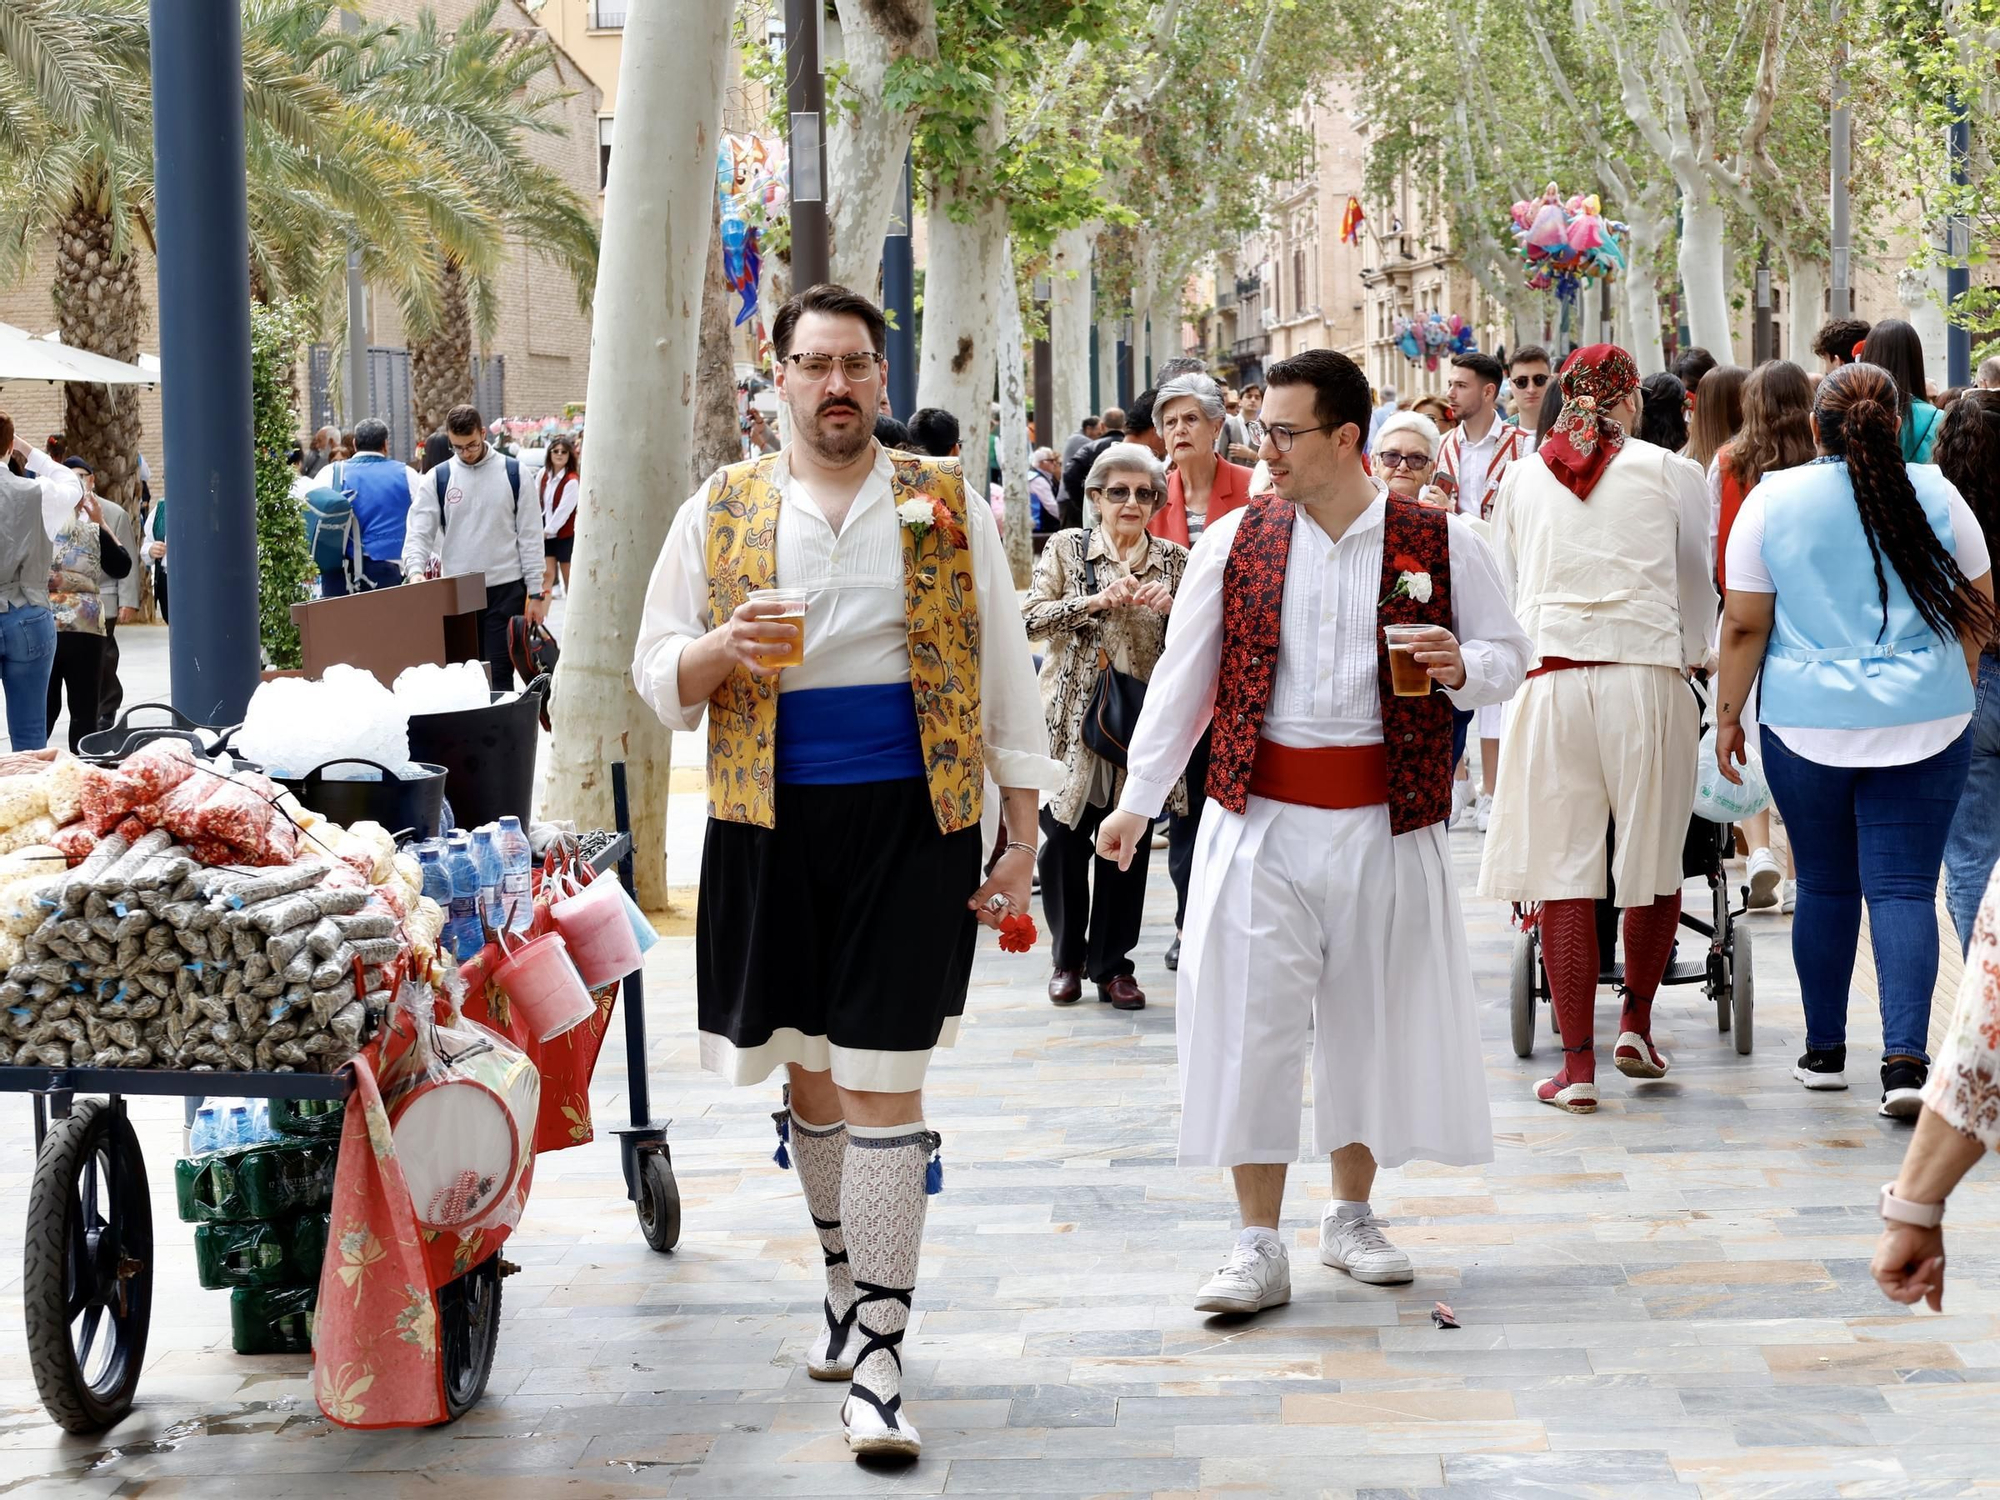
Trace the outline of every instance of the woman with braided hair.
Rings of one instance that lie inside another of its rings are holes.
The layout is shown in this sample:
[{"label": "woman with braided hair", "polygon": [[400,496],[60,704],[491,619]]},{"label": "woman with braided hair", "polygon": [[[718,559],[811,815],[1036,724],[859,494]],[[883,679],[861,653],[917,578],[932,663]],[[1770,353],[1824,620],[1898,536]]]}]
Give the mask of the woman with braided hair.
[{"label": "woman with braided hair", "polygon": [[1744,757],[1743,703],[1761,673],[1759,715],[1764,768],[1791,837],[1798,870],[1793,950],[1807,1022],[1806,1048],[1793,1073],[1808,1089],[1845,1089],[1847,1000],[1864,898],[1870,915],[1883,1030],[1882,1115],[1915,1118],[1928,1072],[1927,1033],[1938,955],[1934,897],[1947,834],[1967,776],[1979,657],[1996,628],[1988,542],[1969,504],[1936,466],[1904,462],[1898,382],[1885,368],[1861,362],[1832,371],[1817,388],[1812,421],[1821,456],[1808,466],[1767,474],[1743,503],[1729,537],[1718,700],[1718,762],[1731,781]]},{"label": "woman with braided hair", "polygon": [[[1979,904],[2000,852],[2000,645],[1988,640],[1979,659],[1969,773],[1946,843],[1944,858],[1947,904],[1963,949],[1969,945]],[[1935,454],[1941,473],[1960,491],[1976,516],[1990,552],[2000,540],[2000,390],[1969,389],[1948,407],[1942,422]]]}]

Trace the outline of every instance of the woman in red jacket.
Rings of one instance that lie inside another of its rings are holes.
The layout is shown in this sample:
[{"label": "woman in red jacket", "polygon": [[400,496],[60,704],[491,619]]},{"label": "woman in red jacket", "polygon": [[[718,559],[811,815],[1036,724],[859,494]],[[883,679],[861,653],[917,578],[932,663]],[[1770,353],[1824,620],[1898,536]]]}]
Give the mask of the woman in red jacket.
[{"label": "woman in red jacket", "polygon": [[1167,500],[1147,527],[1152,534],[1190,548],[1213,522],[1248,502],[1252,470],[1220,458],[1217,445],[1227,412],[1217,382],[1203,373],[1180,375],[1159,388],[1154,404],[1154,421],[1165,446],[1165,460],[1170,467]]},{"label": "woman in red jacket", "polygon": [[538,487],[545,534],[545,564],[542,597],[550,597],[558,572],[566,594],[573,554],[577,507],[580,496],[580,458],[575,440],[566,434],[558,434],[550,441]]}]

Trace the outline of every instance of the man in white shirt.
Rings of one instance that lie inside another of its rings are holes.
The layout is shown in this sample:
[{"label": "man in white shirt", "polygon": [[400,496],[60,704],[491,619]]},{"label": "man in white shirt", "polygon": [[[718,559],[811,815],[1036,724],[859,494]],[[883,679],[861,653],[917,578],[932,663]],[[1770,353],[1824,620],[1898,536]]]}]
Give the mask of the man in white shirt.
[{"label": "man in white shirt", "polygon": [[[781,1164],[794,1157],[828,1268],[824,1323],[806,1358],[813,1379],[852,1381],[841,1419],[854,1453],[915,1456],[921,1441],[901,1408],[901,1343],[914,1291],[936,1135],[925,1126],[921,1090],[932,1049],[956,1040],[979,929],[1028,912],[1039,790],[1060,787],[1023,624],[993,512],[954,460],[888,454],[872,438],[877,393],[886,377],[886,323],[873,302],[841,286],[818,285],[788,301],[772,325],[780,395],[790,408],[793,441],[782,450],[722,469],[679,510],[650,583],[632,670],[639,693],[671,729],[689,731],[708,713],[710,810],[697,919],[698,1005],[703,1065],[740,1085],[758,1085],[781,1064],[789,1070],[788,1107],[777,1112]],[[984,878],[980,817],[986,777],[1000,788],[1010,841]]]},{"label": "man in white shirt", "polygon": [[[1390,496],[1364,470],[1361,447],[1369,419],[1367,379],[1345,355],[1318,349],[1278,362],[1267,371],[1264,455],[1276,491],[1218,520],[1194,547],[1130,751],[1121,806],[1101,826],[1098,853],[1127,866],[1204,730],[1212,725],[1209,772],[1178,970],[1177,1034],[1182,1096],[1180,1163],[1231,1168],[1243,1226],[1226,1262],[1196,1296],[1199,1311],[1249,1313],[1291,1300],[1289,1257],[1277,1230],[1287,1166],[1298,1157],[1302,1067],[1311,1056],[1316,1152],[1330,1155],[1334,1193],[1321,1222],[1320,1259],[1362,1281],[1389,1285],[1412,1280],[1410,1258],[1391,1244],[1368,1202],[1377,1168],[1420,1158],[1462,1165],[1491,1159],[1492,1141],[1469,959],[1445,828],[1451,801],[1451,707],[1501,700],[1521,682],[1529,644],[1508,607],[1493,558],[1465,518]],[[1413,631],[1406,661],[1391,661],[1388,631]]]},{"label": "man in white shirt", "polygon": [[471,405],[459,405],[446,414],[446,434],[453,456],[412,485],[413,496],[400,559],[405,581],[422,581],[433,556],[441,558],[443,576],[479,572],[485,575],[487,599],[480,616],[481,653],[495,689],[512,690],[515,681],[507,639],[509,621],[519,615],[534,623],[546,618],[546,601],[543,594],[544,540],[540,508],[532,492],[523,504],[521,465],[488,445],[482,415]]},{"label": "man in white shirt", "polygon": [[1533,448],[1533,435],[1539,423],[1543,403],[1550,395],[1550,386],[1554,378],[1552,366],[1547,350],[1540,345],[1524,344],[1512,351],[1508,363],[1508,381],[1511,388],[1514,410],[1513,424],[1521,428],[1528,437],[1522,452]]},{"label": "man in white shirt", "polygon": [[45,748],[48,728],[47,691],[56,649],[56,629],[49,605],[48,590],[53,559],[52,537],[73,516],[84,492],[76,473],[18,438],[12,418],[0,410],[0,687],[4,687],[6,722],[10,748],[17,751]]}]

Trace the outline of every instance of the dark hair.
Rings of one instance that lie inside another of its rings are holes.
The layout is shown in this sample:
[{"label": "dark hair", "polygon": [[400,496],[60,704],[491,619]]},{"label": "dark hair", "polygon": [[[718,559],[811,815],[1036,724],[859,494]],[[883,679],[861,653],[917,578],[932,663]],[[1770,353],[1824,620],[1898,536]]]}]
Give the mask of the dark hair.
[{"label": "dark hair", "polygon": [[776,361],[782,364],[792,351],[792,343],[798,322],[807,313],[857,318],[866,326],[873,349],[879,354],[886,354],[886,321],[880,309],[868,298],[841,285],[830,283],[820,283],[799,292],[783,304],[775,316],[771,332]]},{"label": "dark hair", "polygon": [[[67,457],[68,451],[66,435],[60,432],[49,434],[43,449],[52,460],[60,462]],[[6,444],[0,447],[11,446],[13,439],[10,434]],[[14,430],[10,420],[7,431],[11,434]]]},{"label": "dark hair", "polygon": [[1947,411],[1968,391],[1978,387],[1970,385],[1961,385],[1948,388],[1937,398],[1935,404],[1941,412]]},{"label": "dark hair", "polygon": [[564,445],[568,450],[569,455],[568,462],[557,473],[567,473],[575,476],[580,480],[580,448],[574,436],[568,432],[557,432],[550,437],[546,446],[544,467],[547,472],[546,455],[552,452],[557,445]]},{"label": "dark hair", "polygon": [[960,441],[960,423],[953,414],[940,408],[922,408],[913,413],[907,424],[909,438],[918,450],[933,457],[948,457]]},{"label": "dark hair", "polygon": [[386,452],[389,435],[388,425],[380,418],[368,417],[357,422],[353,436],[353,443],[357,452]]},{"label": "dark hair", "polygon": [[1856,358],[1855,348],[1867,338],[1871,330],[1868,321],[1850,318],[1831,320],[1821,326],[1813,340],[1812,351],[1821,358],[1841,364],[1853,363]]},{"label": "dark hair", "polygon": [[1373,411],[1371,393],[1367,377],[1353,360],[1334,350],[1316,349],[1301,352],[1276,362],[1264,372],[1269,387],[1308,385],[1315,390],[1314,411],[1317,422],[1328,429],[1328,436],[1336,436],[1340,426],[1355,425],[1365,440]]},{"label": "dark hair", "polygon": [[875,420],[874,429],[875,440],[884,447],[899,450],[908,450],[911,440],[909,431],[905,424],[891,415],[878,414]]},{"label": "dark hair", "polygon": [[1707,349],[1697,346],[1682,351],[1673,362],[1671,371],[1680,381],[1685,391],[1696,392],[1707,373],[1717,367],[1717,360]]},{"label": "dark hair", "polygon": [[1154,409],[1157,393],[1156,388],[1148,388],[1138,394],[1126,409],[1126,419],[1123,431],[1130,437],[1154,430]]},{"label": "dark hair", "polygon": [[424,442],[422,469],[426,473],[447,462],[454,456],[449,439],[443,429],[431,434]]},{"label": "dark hair", "polygon": [[1640,414],[1636,438],[1677,453],[1687,445],[1686,389],[1681,379],[1672,373],[1658,372],[1645,378],[1640,385]]},{"label": "dark hair", "polygon": [[1921,338],[1912,324],[1900,319],[1885,319],[1869,329],[1859,361],[1880,367],[1890,375],[1898,388],[1900,420],[1909,421],[1913,402],[1924,398],[1927,387]]},{"label": "dark hair", "polygon": [[0,457],[11,453],[16,435],[15,425],[10,415],[4,411],[0,411]]},{"label": "dark hair", "polygon": [[1537,422],[1533,438],[1533,447],[1538,450],[1551,433],[1559,419],[1564,402],[1559,389],[1552,384],[1546,393],[1537,414]]},{"label": "dark hair", "polygon": [[1505,382],[1506,372],[1494,356],[1481,352],[1473,351],[1453,356],[1452,361],[1453,367],[1473,372],[1481,382],[1493,385],[1496,389]]},{"label": "dark hair", "polygon": [[1082,418],[1079,424],[1079,431],[1092,426],[1101,424],[1101,416],[1096,413],[1089,413]]},{"label": "dark hair", "polygon": [[461,435],[473,432],[483,432],[485,425],[478,409],[470,404],[461,404],[453,407],[446,414],[445,429],[448,433]]},{"label": "dark hair", "polygon": [[1924,622],[1947,639],[1975,637],[1983,642],[1992,638],[1996,623],[1993,603],[1973,589],[1950,551],[1936,536],[1917,496],[1899,443],[1898,388],[1890,371],[1865,361],[1829,372],[1817,388],[1814,408],[1822,450],[1845,460],[1859,518],[1873,558],[1886,632],[1888,597],[1884,560],[1894,569]]},{"label": "dark hair", "polygon": [[1958,489],[1974,513],[1992,549],[2000,551],[2000,390],[1974,388],[1963,392],[1942,420],[1934,457],[1945,477]]},{"label": "dark hair", "polygon": [[1554,367],[1547,348],[1532,343],[1518,348],[1511,353],[1507,362],[1507,369],[1509,373],[1516,367],[1525,363],[1541,363]]},{"label": "dark hair", "polygon": [[1746,496],[1766,473],[1810,463],[1816,452],[1810,420],[1813,398],[1812,386],[1803,368],[1790,361],[1770,361],[1755,368],[1745,381],[1742,393],[1742,421],[1737,435],[1721,452],[1721,463]]},{"label": "dark hair", "polygon": [[1264,393],[1264,388],[1262,384],[1253,381],[1245,384],[1239,392],[1239,396],[1246,398],[1254,391],[1261,397]]},{"label": "dark hair", "polygon": [[1686,455],[1706,472],[1709,465],[1741,428],[1743,420],[1743,391],[1749,372],[1736,365],[1718,365],[1706,375],[1689,424],[1689,439]]}]

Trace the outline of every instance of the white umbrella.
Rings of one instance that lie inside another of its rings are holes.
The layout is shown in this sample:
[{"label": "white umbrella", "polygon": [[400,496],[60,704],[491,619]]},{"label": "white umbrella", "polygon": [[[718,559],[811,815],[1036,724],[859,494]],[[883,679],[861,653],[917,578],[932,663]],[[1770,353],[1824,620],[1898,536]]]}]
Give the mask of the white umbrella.
[{"label": "white umbrella", "polygon": [[9,325],[0,324],[0,383],[25,381],[93,383],[111,385],[158,385],[158,374],[96,353],[64,346],[55,334],[37,338]]}]

